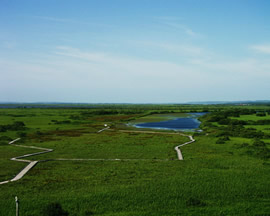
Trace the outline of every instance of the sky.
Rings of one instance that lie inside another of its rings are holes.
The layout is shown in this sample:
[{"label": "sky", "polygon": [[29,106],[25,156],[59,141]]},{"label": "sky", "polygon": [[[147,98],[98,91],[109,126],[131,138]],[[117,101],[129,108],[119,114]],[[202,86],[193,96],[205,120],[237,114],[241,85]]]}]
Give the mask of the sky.
[{"label": "sky", "polygon": [[0,102],[54,102],[109,103],[183,103],[193,101],[228,101],[251,100],[270,100],[270,0],[228,0],[224,1],[214,0],[96,0],[0,0]]}]

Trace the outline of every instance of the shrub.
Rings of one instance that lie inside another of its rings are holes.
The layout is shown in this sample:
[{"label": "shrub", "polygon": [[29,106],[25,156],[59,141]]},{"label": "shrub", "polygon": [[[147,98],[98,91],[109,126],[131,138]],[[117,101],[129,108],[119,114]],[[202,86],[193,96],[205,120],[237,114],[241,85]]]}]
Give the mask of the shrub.
[{"label": "shrub", "polygon": [[0,146],[7,145],[7,143],[2,141],[0,141]]},{"label": "shrub", "polygon": [[18,132],[17,135],[18,136],[22,138],[26,137],[27,133],[23,132]]},{"label": "shrub", "polygon": [[12,124],[4,125],[0,125],[0,132],[5,132],[9,130],[14,131],[22,130],[26,129],[25,126],[24,122],[18,121],[17,121]]},{"label": "shrub", "polygon": [[38,130],[39,131],[37,131],[34,133],[38,136],[40,136],[44,134],[42,132]]},{"label": "shrub", "polygon": [[12,138],[11,138],[7,136],[1,136],[0,139],[0,141],[6,141],[9,142],[7,141],[12,141]]},{"label": "shrub", "polygon": [[61,205],[62,204],[56,203],[51,203],[47,205],[43,210],[42,215],[45,216],[67,216],[70,214],[67,211],[63,210],[63,209]]},{"label": "shrub", "polygon": [[245,142],[240,145],[241,148],[248,147],[249,145],[249,144]]},{"label": "shrub", "polygon": [[191,207],[198,206],[196,207],[201,207],[206,206],[206,204],[200,200],[195,198],[191,198],[193,197],[189,198],[186,202],[186,205]]},{"label": "shrub", "polygon": [[269,125],[270,124],[270,120],[268,119],[260,119],[262,120],[258,120],[253,124],[258,125]]},{"label": "shrub", "polygon": [[257,152],[257,156],[263,159],[269,159],[270,157],[270,150],[268,148],[264,147],[262,148]]},{"label": "shrub", "polygon": [[91,216],[95,214],[93,213],[95,212],[91,211],[88,210],[84,212],[84,216]]},{"label": "shrub", "polygon": [[256,113],[256,116],[261,117],[267,116],[266,115],[266,113],[264,112],[260,112]]},{"label": "shrub", "polygon": [[224,137],[220,137],[216,142],[216,144],[225,144],[225,142],[230,140],[231,139],[227,136],[222,136]]},{"label": "shrub", "polygon": [[222,140],[222,138],[219,138],[216,142],[216,144],[225,144],[225,142],[226,141]]},{"label": "shrub", "polygon": [[0,132],[6,132],[7,131],[7,127],[4,125],[0,125]]},{"label": "shrub", "polygon": [[260,147],[264,147],[266,145],[262,140],[256,139],[255,139],[253,143],[253,146]]}]

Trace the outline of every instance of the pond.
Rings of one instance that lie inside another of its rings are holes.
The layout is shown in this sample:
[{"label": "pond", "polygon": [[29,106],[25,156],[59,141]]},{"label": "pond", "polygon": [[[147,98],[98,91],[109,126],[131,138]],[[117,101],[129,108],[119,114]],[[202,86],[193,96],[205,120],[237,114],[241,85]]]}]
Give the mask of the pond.
[{"label": "pond", "polygon": [[197,118],[207,113],[188,113],[190,114],[186,117],[182,118],[175,118],[168,120],[164,121],[154,122],[140,123],[135,125],[135,127],[140,128],[144,128],[161,129],[180,130],[193,130],[198,129],[201,123]]}]

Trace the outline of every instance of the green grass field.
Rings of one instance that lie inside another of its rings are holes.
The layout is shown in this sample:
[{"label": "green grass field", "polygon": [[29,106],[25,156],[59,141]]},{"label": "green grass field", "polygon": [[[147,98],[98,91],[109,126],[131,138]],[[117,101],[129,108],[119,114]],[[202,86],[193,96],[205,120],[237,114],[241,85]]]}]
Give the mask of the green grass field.
[{"label": "green grass field", "polygon": [[263,120],[268,119],[268,120],[270,119],[270,115],[262,116],[256,116],[256,114],[252,114],[254,115],[242,115],[239,117],[232,117],[233,119],[242,120],[247,120],[245,121],[249,120],[253,120],[254,121],[259,120]]},{"label": "green grass field", "polygon": [[[269,159],[265,159],[249,154],[253,140],[249,138],[232,137],[224,144],[215,144],[218,138],[208,133],[195,134],[196,142],[181,148],[184,157],[184,161],[178,161],[174,150],[175,146],[188,141],[188,138],[179,135],[163,134],[125,133],[118,130],[125,129],[124,124],[142,116],[139,114],[91,115],[80,109],[1,109],[0,114],[0,125],[11,124],[15,121],[24,121],[26,129],[22,131],[12,131],[0,132],[0,137],[7,136],[13,139],[17,138],[20,132],[26,133],[25,138],[17,143],[55,149],[53,152],[28,158],[32,160],[44,160],[60,158],[103,159],[137,159],[120,161],[48,161],[39,163],[19,181],[0,185],[0,216],[7,216],[15,215],[15,207],[14,196],[18,196],[20,200],[20,215],[34,216],[41,215],[45,207],[50,203],[57,202],[72,216],[100,215],[105,216],[130,215],[128,216],[190,215],[269,215],[270,209],[270,189],[269,185],[270,173],[270,164]],[[1,141],[0,148],[0,182],[13,177],[26,164],[12,161],[8,158],[37,151],[8,145],[6,141]],[[107,130],[101,133],[94,133],[104,127],[104,123],[110,124],[112,130]],[[156,116],[147,117],[143,118],[156,118]]]},{"label": "green grass field", "polygon": [[[232,117],[232,119],[242,120],[247,121],[252,120],[250,121],[266,120],[270,120],[270,115],[268,114],[265,116],[256,116],[256,114],[252,114],[254,115],[242,115],[239,117]],[[259,131],[262,131],[267,134],[270,134],[270,125],[245,125],[246,128],[253,128]]]}]

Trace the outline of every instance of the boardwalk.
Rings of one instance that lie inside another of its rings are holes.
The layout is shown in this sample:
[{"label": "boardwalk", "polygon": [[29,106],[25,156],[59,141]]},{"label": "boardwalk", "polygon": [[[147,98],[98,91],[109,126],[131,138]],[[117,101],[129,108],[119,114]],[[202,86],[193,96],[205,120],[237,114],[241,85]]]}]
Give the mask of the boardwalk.
[{"label": "boardwalk", "polygon": [[[0,185],[19,180],[31,170],[39,161],[34,161],[23,159],[24,158],[37,155],[48,153],[53,151],[53,149],[50,149],[33,146],[15,145],[17,144],[13,144],[21,139],[19,138],[18,138],[8,143],[11,145],[19,147],[35,149],[42,150],[41,152],[38,152],[24,155],[12,158],[10,160],[21,162],[29,163],[25,168],[18,173],[15,177],[10,180],[0,182]],[[178,160],[183,160],[183,156],[181,152],[180,147],[195,142],[195,139],[190,135],[188,135],[180,133],[176,133],[148,131],[119,130],[120,132],[131,133],[143,133],[158,134],[162,134],[179,135],[189,137],[190,141],[186,142],[175,147],[175,151],[177,152],[177,156]],[[149,159],[85,159],[75,158],[71,159],[58,158],[49,160],[54,161],[123,161],[142,160],[151,160]],[[107,127],[96,132],[99,133],[109,129],[111,127]],[[161,161],[168,161],[168,159],[163,160],[157,159],[154,160]]]}]

